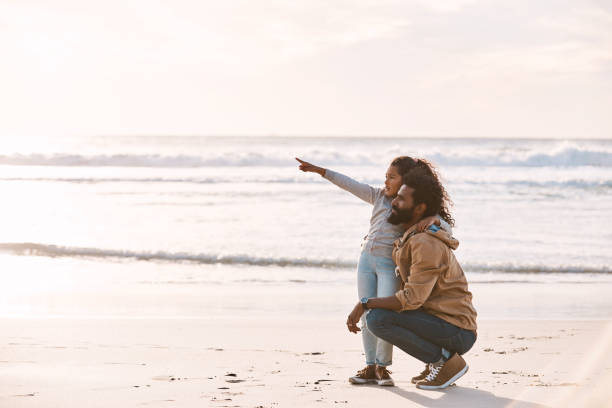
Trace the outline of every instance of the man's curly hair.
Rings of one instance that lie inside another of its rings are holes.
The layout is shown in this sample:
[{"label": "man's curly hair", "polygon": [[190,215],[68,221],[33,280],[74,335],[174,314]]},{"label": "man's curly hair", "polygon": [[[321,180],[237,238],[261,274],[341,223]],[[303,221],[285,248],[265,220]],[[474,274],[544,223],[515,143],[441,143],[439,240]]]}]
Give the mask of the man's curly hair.
[{"label": "man's curly hair", "polygon": [[[392,161],[390,165],[397,167],[399,173],[403,178],[403,184],[407,184],[405,180],[409,173],[414,172],[420,173],[431,178],[429,182],[436,186],[432,189],[440,194],[441,200],[438,210],[432,214],[427,215],[435,215],[439,214],[441,218],[447,222],[451,226],[455,226],[455,221],[450,212],[450,208],[454,204],[440,181],[439,172],[433,164],[424,159],[415,159],[409,156],[399,156]],[[427,205],[429,214],[429,205]]]},{"label": "man's curly hair", "polygon": [[454,221],[447,207],[447,202],[448,198],[445,190],[438,178],[433,175],[426,168],[415,168],[404,175],[402,180],[404,184],[413,189],[412,195],[413,201],[413,205],[417,205],[423,203],[426,205],[425,217],[438,215],[450,225],[454,227]]}]

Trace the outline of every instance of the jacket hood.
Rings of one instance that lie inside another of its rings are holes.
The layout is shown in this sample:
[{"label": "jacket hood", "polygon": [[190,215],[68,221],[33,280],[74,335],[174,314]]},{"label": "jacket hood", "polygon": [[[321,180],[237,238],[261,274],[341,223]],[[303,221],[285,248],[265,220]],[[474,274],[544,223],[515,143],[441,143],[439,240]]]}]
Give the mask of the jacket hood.
[{"label": "jacket hood", "polygon": [[[430,227],[424,233],[430,235],[443,242],[450,248],[454,250],[458,248],[459,242],[456,238],[452,237],[448,232],[438,227],[434,228]],[[419,233],[415,230],[416,226],[413,226],[407,230],[402,238],[402,241],[405,242],[413,236]]]}]

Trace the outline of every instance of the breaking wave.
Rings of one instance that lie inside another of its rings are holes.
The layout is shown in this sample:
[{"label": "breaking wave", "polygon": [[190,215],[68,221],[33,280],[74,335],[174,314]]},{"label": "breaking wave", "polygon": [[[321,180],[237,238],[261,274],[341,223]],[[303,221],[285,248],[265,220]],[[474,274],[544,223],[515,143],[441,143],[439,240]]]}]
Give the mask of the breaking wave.
[{"label": "breaking wave", "polygon": [[[43,154],[22,154],[0,155],[0,165],[31,166],[69,166],[92,167],[150,167],[173,168],[226,167],[281,167],[290,166],[295,167],[296,163],[290,151],[271,151],[266,153],[254,152],[237,153],[233,152],[219,152],[208,155],[197,155],[185,154],[179,155],[139,154],[87,155],[59,153],[47,155]],[[438,165],[449,166],[502,166],[525,167],[566,167],[587,166],[612,167],[612,151],[601,148],[584,148],[571,144],[561,144],[548,151],[499,150],[484,152],[435,152],[430,154],[423,152],[417,155],[426,157]],[[361,166],[378,165],[402,150],[393,149],[384,153],[385,157],[378,157],[370,151],[360,151],[347,152],[335,150],[310,152],[307,157],[311,157],[323,165],[346,166]]]},{"label": "breaking wave", "polygon": [[[243,265],[291,267],[304,267],[334,269],[352,269],[356,267],[356,262],[344,260],[277,257],[261,257],[243,254],[235,254],[231,255],[179,252],[118,250],[80,247],[71,247],[33,243],[0,243],[0,252],[21,256],[74,257],[79,257],[99,259],[120,259],[136,261],[151,261],[185,263]],[[541,274],[563,273],[592,274],[612,274],[612,267],[603,265],[545,265],[496,263],[480,264],[463,263],[463,269],[467,272]]]}]

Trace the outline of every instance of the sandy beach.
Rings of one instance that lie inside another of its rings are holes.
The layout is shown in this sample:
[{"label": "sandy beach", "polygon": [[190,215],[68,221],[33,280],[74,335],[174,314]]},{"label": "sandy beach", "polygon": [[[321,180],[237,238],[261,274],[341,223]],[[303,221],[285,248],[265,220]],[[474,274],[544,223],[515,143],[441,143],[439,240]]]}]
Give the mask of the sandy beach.
[{"label": "sandy beach", "polygon": [[355,302],[354,288],[350,284],[230,282],[220,285],[200,283],[200,276],[237,276],[244,274],[291,277],[292,273],[308,276],[308,270],[190,265],[141,262],[98,262],[86,259],[4,256],[1,263],[14,271],[14,278],[1,288],[0,343],[0,408],[8,407],[191,407],[365,407],[383,403],[388,407],[539,407],[604,407],[610,405],[612,372],[612,324],[608,318],[610,284],[600,276],[601,283],[492,283],[472,284],[479,317],[478,341],[465,357],[470,367],[467,374],[446,391],[421,391],[409,382],[411,377],[421,372],[423,365],[396,348],[391,369],[396,387],[353,386],[346,380],[365,364],[360,336],[349,333],[345,327],[346,315]]},{"label": "sandy beach", "polygon": [[362,363],[360,338],[347,332],[341,321],[296,319],[134,318],[105,319],[37,318],[4,318],[0,345],[0,407],[138,407],[295,407],[380,406],[395,407],[600,407],[611,406],[612,354],[612,325],[605,321],[484,320],[480,322],[479,339],[466,358],[471,370],[455,385],[439,392],[418,390],[409,380],[423,368],[419,362],[395,348],[392,370],[396,387],[352,386],[346,381]]}]

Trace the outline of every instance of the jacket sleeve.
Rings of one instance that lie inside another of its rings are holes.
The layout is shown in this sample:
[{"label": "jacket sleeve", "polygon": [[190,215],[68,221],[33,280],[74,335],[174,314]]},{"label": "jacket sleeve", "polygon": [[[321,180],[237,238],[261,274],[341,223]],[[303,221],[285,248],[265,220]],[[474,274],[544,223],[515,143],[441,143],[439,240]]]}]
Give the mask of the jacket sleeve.
[{"label": "jacket sleeve", "polygon": [[382,189],[376,188],[364,183],[359,182],[349,177],[331,170],[326,169],[324,177],[331,182],[341,188],[351,193],[364,201],[373,205],[382,192]]},{"label": "jacket sleeve", "polygon": [[[442,271],[442,253],[439,245],[436,245],[432,239],[437,240],[436,238],[427,238],[427,234],[419,234],[409,241],[410,247],[402,249],[410,252],[409,258],[411,263],[409,267],[410,273],[406,282],[402,290],[398,291],[395,295],[402,305],[401,311],[408,310],[414,310],[420,308],[429,297]],[[409,257],[403,253],[400,256],[399,262]]]}]

